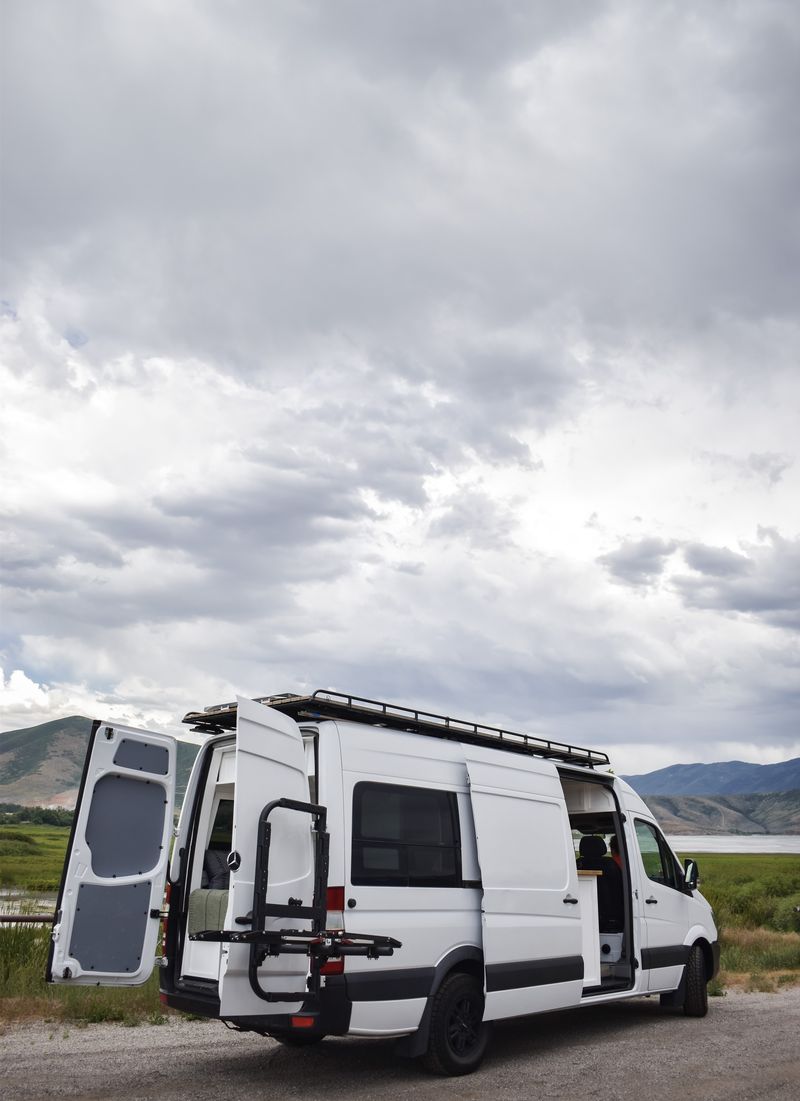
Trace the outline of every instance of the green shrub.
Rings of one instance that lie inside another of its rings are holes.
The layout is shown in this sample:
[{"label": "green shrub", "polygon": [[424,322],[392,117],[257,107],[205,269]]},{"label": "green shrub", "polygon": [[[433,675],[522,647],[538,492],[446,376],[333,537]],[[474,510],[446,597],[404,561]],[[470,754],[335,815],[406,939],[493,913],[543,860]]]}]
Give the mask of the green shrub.
[{"label": "green shrub", "polygon": [[4,842],[8,841],[16,843],[23,846],[36,847],[38,843],[29,834],[20,832],[10,828],[0,828],[0,842]]},{"label": "green shrub", "polygon": [[800,923],[794,925],[793,908],[800,893],[800,862],[795,855],[787,854],[687,854],[698,862],[701,873],[700,889],[714,909],[719,928],[765,928],[780,931],[800,930]]},{"label": "green shrub", "polygon": [[164,1010],[159,999],[159,981],[157,972],[144,986],[130,988],[74,987],[63,985],[48,985],[44,979],[50,940],[50,928],[27,926],[0,925],[0,1016],[5,1015],[5,1005],[13,999],[12,1016],[33,1014],[81,1023],[120,1022],[131,1024],[146,1020],[154,1024],[163,1023]]},{"label": "green shrub", "polygon": [[721,965],[724,970],[742,973],[784,970],[800,970],[800,934],[791,932],[784,933],[761,929],[753,930],[727,929],[721,937]]},{"label": "green shrub", "polygon": [[774,908],[773,919],[773,927],[778,930],[800,932],[800,892],[777,900]]}]

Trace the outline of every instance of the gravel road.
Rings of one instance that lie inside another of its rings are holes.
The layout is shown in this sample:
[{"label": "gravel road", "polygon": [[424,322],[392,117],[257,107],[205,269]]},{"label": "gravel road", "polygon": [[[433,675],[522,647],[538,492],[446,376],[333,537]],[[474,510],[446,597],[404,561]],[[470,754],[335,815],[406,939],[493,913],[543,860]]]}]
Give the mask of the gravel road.
[{"label": "gravel road", "polygon": [[220,1023],[172,1019],[167,1025],[116,1026],[13,1025],[0,1032],[3,1101],[57,1098],[218,1101],[336,1098],[401,1099],[554,1099],[574,1101],[653,1101],[746,1101],[768,1099],[795,1101],[800,1095],[800,987],[773,994],[737,994],[711,999],[709,1016],[698,1021],[660,1009],[654,998],[507,1022],[497,1027],[489,1055],[479,1073],[460,1079],[431,1078],[414,1063],[394,1057],[392,1042],[334,1038],[310,1050],[288,1049],[271,1040],[227,1031]]}]

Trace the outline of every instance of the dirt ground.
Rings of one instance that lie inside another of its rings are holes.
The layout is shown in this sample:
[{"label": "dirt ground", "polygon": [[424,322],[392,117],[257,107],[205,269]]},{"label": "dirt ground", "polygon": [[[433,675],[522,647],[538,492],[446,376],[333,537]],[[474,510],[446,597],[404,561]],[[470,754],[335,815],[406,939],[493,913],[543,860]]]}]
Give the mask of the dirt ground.
[{"label": "dirt ground", "polygon": [[660,1009],[655,998],[509,1021],[497,1027],[484,1067],[472,1076],[458,1079],[432,1079],[417,1064],[396,1057],[391,1040],[331,1039],[312,1049],[296,1050],[254,1035],[230,1033],[220,1023],[177,1020],[161,1026],[98,1025],[82,1028],[61,1024],[21,1024],[5,1027],[0,1035],[4,1101],[50,1098],[191,1099],[195,1101],[267,1097],[272,1101],[301,1098],[413,1099],[554,1099],[576,1101],[651,1101],[793,1101],[800,1096],[800,987],[769,994],[731,992],[725,997],[711,999],[708,1017],[698,1020]]}]

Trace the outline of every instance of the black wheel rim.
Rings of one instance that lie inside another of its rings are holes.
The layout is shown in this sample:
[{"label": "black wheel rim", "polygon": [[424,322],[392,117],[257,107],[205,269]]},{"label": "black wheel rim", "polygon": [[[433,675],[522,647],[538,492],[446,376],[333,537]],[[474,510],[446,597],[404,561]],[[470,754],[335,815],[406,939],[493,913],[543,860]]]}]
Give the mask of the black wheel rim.
[{"label": "black wheel rim", "polygon": [[458,999],[454,1005],[447,1021],[447,1036],[450,1049],[457,1056],[464,1056],[470,1053],[477,1043],[481,1017],[476,1000],[467,995]]}]

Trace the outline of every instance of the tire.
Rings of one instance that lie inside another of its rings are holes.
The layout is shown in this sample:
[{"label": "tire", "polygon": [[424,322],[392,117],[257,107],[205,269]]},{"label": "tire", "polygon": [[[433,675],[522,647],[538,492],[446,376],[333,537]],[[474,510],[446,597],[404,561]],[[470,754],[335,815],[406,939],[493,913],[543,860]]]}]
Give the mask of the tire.
[{"label": "tire", "polygon": [[708,1001],[706,971],[702,949],[696,944],[690,952],[685,971],[685,994],[683,1007],[684,1015],[692,1017],[704,1017],[708,1011]]},{"label": "tire", "polygon": [[435,1074],[453,1076],[469,1074],[478,1068],[486,1052],[490,1036],[490,1025],[482,1020],[484,1008],[483,990],[478,981],[469,975],[457,973],[450,976],[444,981],[434,997],[431,1014],[428,1051],[422,1059],[427,1070]]}]

